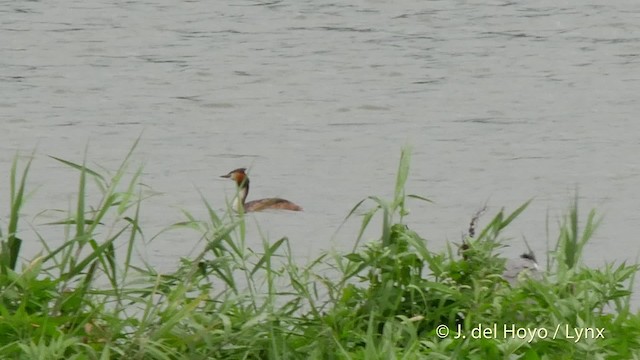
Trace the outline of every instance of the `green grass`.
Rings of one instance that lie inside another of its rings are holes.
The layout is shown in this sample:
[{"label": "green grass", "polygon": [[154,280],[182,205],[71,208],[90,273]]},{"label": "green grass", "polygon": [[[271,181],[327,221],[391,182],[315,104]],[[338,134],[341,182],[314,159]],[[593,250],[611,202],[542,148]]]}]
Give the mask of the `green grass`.
[{"label": "green grass", "polygon": [[[638,267],[634,264],[610,264],[598,269],[584,267],[580,256],[600,222],[592,210],[584,220],[579,217],[577,201],[559,227],[557,242],[548,255],[548,266],[540,281],[524,277],[513,287],[501,277],[506,264],[499,251],[503,244],[502,232],[527,208],[528,202],[511,212],[499,211],[477,232],[478,215],[472,218],[471,230],[460,248],[452,243],[442,252],[431,251],[428,241],[405,225],[405,201],[429,201],[423,197],[405,194],[405,184],[409,175],[410,151],[406,148],[401,155],[393,199],[369,196],[348,212],[347,218],[361,216],[361,230],[350,253],[329,252],[304,265],[295,261],[288,237],[273,241],[263,238],[261,249],[250,249],[244,215],[214,210],[222,206],[201,200],[209,216],[201,220],[184,210],[185,221],[168,225],[162,234],[171,237],[173,229],[188,229],[202,250],[190,258],[176,259],[176,271],[164,274],[134,258],[135,248],[149,241],[140,220],[146,198],[155,194],[141,183],[142,168],[131,168],[130,152],[116,172],[98,171],[80,163],[54,158],[79,174],[75,210],[52,225],[62,227],[67,238],[55,248],[34,229],[34,237],[42,242],[43,252],[33,259],[19,261],[22,240],[28,233],[20,228],[20,209],[24,203],[30,160],[21,168],[17,156],[10,170],[10,215],[0,232],[0,357],[10,359],[472,359],[640,359],[640,315],[630,307],[631,286]],[[363,234],[377,215],[382,219],[378,238],[364,243]],[[504,336],[504,327],[524,330],[526,336]],[[576,339],[575,329],[591,329],[589,338]],[[499,333],[479,335],[480,327],[492,329],[494,323]],[[452,332],[439,338],[437,328],[445,324]],[[602,329],[604,338],[595,338],[597,329]],[[456,336],[458,327],[466,338]],[[94,205],[86,201],[98,198]]]}]

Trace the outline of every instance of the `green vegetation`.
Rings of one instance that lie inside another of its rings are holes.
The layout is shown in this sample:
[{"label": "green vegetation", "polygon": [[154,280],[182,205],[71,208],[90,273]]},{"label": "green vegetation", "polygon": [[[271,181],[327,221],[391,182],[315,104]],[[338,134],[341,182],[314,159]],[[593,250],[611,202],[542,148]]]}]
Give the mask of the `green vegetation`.
[{"label": "green vegetation", "polygon": [[[54,249],[42,237],[43,254],[29,261],[20,262],[20,214],[30,162],[21,173],[16,159],[10,173],[10,218],[2,222],[0,265],[0,357],[11,359],[456,359],[640,359],[640,315],[630,312],[630,287],[638,266],[625,264],[594,269],[582,265],[581,254],[598,223],[593,211],[581,222],[576,203],[562,224],[541,281],[525,277],[512,287],[501,276],[506,264],[497,252],[504,242],[501,233],[526,207],[528,202],[511,213],[499,212],[475,235],[475,216],[471,232],[460,249],[453,246],[438,254],[429,249],[429,242],[403,224],[406,200],[427,200],[404,192],[410,161],[409,151],[402,153],[393,200],[371,197],[356,205],[348,217],[370,204],[362,216],[362,230],[351,254],[326,254],[303,266],[295,262],[290,252],[294,243],[285,238],[272,242],[263,238],[261,250],[249,249],[244,215],[218,212],[203,198],[209,219],[201,220],[185,211],[186,221],[168,226],[164,236],[176,228],[193,229],[194,239],[204,238],[203,250],[193,258],[180,260],[174,273],[160,274],[150,266],[135,266],[134,247],[146,239],[139,220],[149,189],[139,185],[141,169],[130,170],[130,155],[114,174],[101,174],[83,165],[55,158],[80,174],[75,209],[68,217],[52,225],[64,227],[67,239]],[[362,234],[375,216],[382,216],[380,239],[360,245]],[[85,202],[96,197],[93,188],[97,189],[100,201],[92,206]]]}]

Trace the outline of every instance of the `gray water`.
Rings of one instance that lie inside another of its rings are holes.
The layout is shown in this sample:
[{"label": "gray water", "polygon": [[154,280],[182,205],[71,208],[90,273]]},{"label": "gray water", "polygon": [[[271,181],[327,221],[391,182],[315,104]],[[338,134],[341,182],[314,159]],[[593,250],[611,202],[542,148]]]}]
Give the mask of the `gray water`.
[{"label": "gray water", "polygon": [[[505,252],[509,257],[524,251],[523,236],[538,254],[544,254],[548,240],[555,241],[557,223],[578,190],[583,215],[594,206],[605,220],[586,252],[586,263],[598,266],[608,261],[634,261],[639,252],[640,152],[640,1],[526,2],[502,1],[225,1],[209,2],[160,0],[132,2],[84,1],[1,1],[0,6],[0,170],[0,218],[5,228],[8,211],[8,174],[14,154],[36,154],[28,186],[36,190],[25,207],[21,235],[26,241],[24,257],[34,256],[40,247],[30,225],[44,235],[55,230],[45,224],[62,216],[40,210],[73,208],[78,174],[47,155],[81,162],[88,143],[89,166],[115,169],[137,137],[143,135],[133,160],[145,164],[143,182],[160,193],[143,210],[143,226],[150,235],[183,218],[180,208],[206,217],[197,189],[219,210],[234,193],[233,184],[217,177],[241,166],[251,167],[252,185],[250,199],[280,195],[305,207],[304,213],[267,213],[252,215],[249,237],[259,245],[259,229],[271,239],[289,236],[295,255],[304,260],[330,248],[350,249],[360,221],[354,218],[334,236],[342,220],[356,203],[370,194],[391,197],[401,146],[413,145],[412,169],[406,192],[431,198],[434,204],[411,201],[408,225],[428,240],[433,249],[442,249],[446,240],[459,241],[472,215],[486,204],[489,211],[480,221],[485,224],[502,206],[512,210],[532,197],[535,202],[505,233],[513,239]],[[168,270],[199,244],[197,235],[161,234],[141,252],[150,262]]]}]

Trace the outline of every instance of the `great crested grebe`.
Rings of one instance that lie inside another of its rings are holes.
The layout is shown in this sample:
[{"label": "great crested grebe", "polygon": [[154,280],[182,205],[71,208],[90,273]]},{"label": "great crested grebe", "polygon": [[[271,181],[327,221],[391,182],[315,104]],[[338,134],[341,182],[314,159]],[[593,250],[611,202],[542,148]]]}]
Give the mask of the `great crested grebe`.
[{"label": "great crested grebe", "polygon": [[238,168],[220,177],[225,178],[229,178],[234,181],[235,181],[238,187],[238,193],[234,199],[233,203],[233,207],[236,211],[242,205],[245,212],[259,211],[269,209],[277,209],[297,211],[302,211],[303,209],[299,206],[287,200],[279,198],[269,198],[245,202],[249,191],[249,178],[246,172],[246,168]]}]

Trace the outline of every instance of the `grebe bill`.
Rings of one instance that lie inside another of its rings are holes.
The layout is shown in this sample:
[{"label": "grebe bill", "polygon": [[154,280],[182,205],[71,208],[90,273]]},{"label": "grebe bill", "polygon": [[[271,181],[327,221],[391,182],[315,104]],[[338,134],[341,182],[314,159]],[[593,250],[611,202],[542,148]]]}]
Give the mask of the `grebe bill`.
[{"label": "grebe bill", "polygon": [[229,178],[237,183],[238,190],[233,202],[233,207],[237,212],[242,206],[245,212],[249,212],[260,211],[270,209],[276,209],[296,211],[302,211],[303,208],[287,200],[279,198],[268,198],[246,202],[249,191],[249,185],[250,183],[248,175],[246,173],[246,168],[238,168],[220,177],[225,178]]}]

